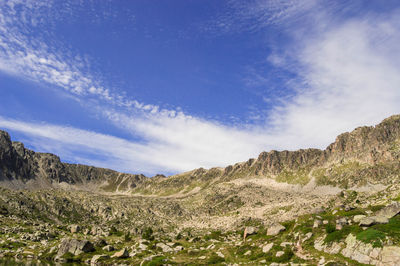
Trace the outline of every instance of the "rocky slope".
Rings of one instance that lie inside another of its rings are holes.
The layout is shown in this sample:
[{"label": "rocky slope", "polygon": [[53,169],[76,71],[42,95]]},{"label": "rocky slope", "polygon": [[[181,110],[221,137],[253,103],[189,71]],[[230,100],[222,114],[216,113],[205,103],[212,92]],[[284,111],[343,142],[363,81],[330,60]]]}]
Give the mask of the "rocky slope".
[{"label": "rocky slope", "polygon": [[39,189],[57,187],[61,185],[73,185],[69,188],[92,189],[107,191],[125,191],[133,188],[139,183],[143,181],[146,177],[142,175],[123,174],[112,170],[83,165],[63,163],[58,156],[47,153],[38,153],[25,148],[23,144],[19,142],[12,142],[8,133],[4,131],[0,131],[0,184],[4,187],[30,189]]},{"label": "rocky slope", "polygon": [[261,153],[257,158],[223,168],[199,169],[169,177],[159,176],[148,178],[142,175],[123,174],[107,169],[64,163],[55,155],[34,152],[25,148],[22,143],[12,142],[5,131],[0,132],[0,257],[32,258],[44,260],[71,261],[106,265],[123,263],[137,265],[190,264],[247,264],[302,263],[308,265],[360,265],[364,264],[383,265],[400,265],[400,216],[400,182],[400,116],[393,116],[374,127],[361,127],[337,137],[336,141],[323,150],[313,149],[294,151],[273,151]]}]

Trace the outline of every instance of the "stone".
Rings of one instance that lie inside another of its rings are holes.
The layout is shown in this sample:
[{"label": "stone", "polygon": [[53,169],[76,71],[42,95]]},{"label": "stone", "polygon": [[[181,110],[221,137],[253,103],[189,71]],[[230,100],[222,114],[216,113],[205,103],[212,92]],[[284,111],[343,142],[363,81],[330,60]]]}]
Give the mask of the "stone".
[{"label": "stone", "polygon": [[219,251],[216,252],[217,256],[218,256],[222,258],[225,258],[225,256]]},{"label": "stone", "polygon": [[319,220],[315,220],[313,226],[313,228],[318,228],[321,224],[322,226],[322,222]]},{"label": "stone", "polygon": [[245,256],[250,256],[252,252],[250,251],[252,250],[249,250],[245,252],[244,255]]},{"label": "stone", "polygon": [[73,233],[78,233],[81,229],[82,228],[78,225],[71,225],[70,228],[70,232]]},{"label": "stone", "polygon": [[96,265],[97,264],[102,260],[108,259],[110,257],[107,255],[95,255],[95,257],[94,255],[90,261],[91,266],[92,265]]},{"label": "stone", "polygon": [[57,257],[61,257],[68,252],[69,252],[74,255],[79,255],[79,254],[92,252],[95,250],[93,244],[89,241],[85,240],[69,239],[63,239],[60,244],[59,249],[57,253]]},{"label": "stone", "polygon": [[257,233],[258,232],[257,228],[256,228],[252,226],[248,226],[246,227],[245,227],[244,231],[244,236],[243,234],[244,241],[248,235],[252,235]]},{"label": "stone", "polygon": [[383,208],[376,213],[376,216],[384,217],[388,219],[389,219],[395,216],[400,213],[400,202],[392,202],[391,204]]},{"label": "stone", "polygon": [[362,219],[366,217],[366,215],[356,215],[353,217],[353,221],[356,223],[359,223]]},{"label": "stone", "polygon": [[148,246],[142,243],[140,243],[138,247],[139,249],[143,250],[147,250]]},{"label": "stone", "polygon": [[156,246],[157,247],[162,248],[160,249],[164,252],[172,252],[173,250],[171,247],[163,243],[157,243]]},{"label": "stone", "polygon": [[200,260],[204,260],[208,257],[204,256],[200,256],[199,258]]},{"label": "stone", "polygon": [[341,218],[337,220],[336,219],[336,224],[342,225],[343,226],[348,224],[348,223],[347,219],[343,217],[344,218]]},{"label": "stone", "polygon": [[103,247],[102,250],[109,252],[113,251],[116,249],[111,245],[107,245]]},{"label": "stone", "polygon": [[123,249],[117,252],[113,255],[112,254],[111,258],[128,258],[129,256],[129,252],[128,252],[127,248],[123,248]]},{"label": "stone", "polygon": [[383,247],[383,248],[380,255],[381,259],[381,262],[377,265],[382,266],[391,266],[400,265],[400,247],[394,246],[385,246],[387,247]]},{"label": "stone", "polygon": [[103,247],[107,245],[107,242],[103,239],[96,239],[94,242],[94,246],[97,247]]},{"label": "stone", "polygon": [[293,245],[293,243],[289,242],[283,242],[279,245],[282,247],[284,247]]},{"label": "stone", "polygon": [[362,226],[370,226],[376,224],[385,224],[389,222],[389,219],[385,217],[381,216],[372,216],[368,217],[365,217],[360,220],[359,225]]},{"label": "stone", "polygon": [[184,249],[183,246],[176,246],[174,249],[174,251],[178,252],[183,250]]},{"label": "stone", "polygon": [[312,239],[310,238],[314,235],[313,234],[312,232],[308,232],[302,240],[302,242],[304,242],[310,239]]},{"label": "stone", "polygon": [[268,227],[267,234],[269,236],[273,236],[277,235],[281,232],[286,230],[286,228],[280,224],[274,224],[274,225],[269,228]]},{"label": "stone", "polygon": [[215,244],[211,244],[205,249],[214,249],[215,248]]},{"label": "stone", "polygon": [[262,250],[264,253],[268,253],[272,248],[274,244],[273,243],[269,243],[269,244],[264,245],[262,249]]},{"label": "stone", "polygon": [[276,253],[276,257],[280,257],[285,254],[284,253],[283,251],[279,251]]}]

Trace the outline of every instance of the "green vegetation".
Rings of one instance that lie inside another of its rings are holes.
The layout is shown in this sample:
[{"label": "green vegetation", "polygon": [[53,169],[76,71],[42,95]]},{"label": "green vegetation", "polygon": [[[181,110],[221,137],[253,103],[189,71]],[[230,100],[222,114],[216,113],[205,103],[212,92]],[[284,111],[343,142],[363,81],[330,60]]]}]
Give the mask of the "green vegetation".
[{"label": "green vegetation", "polygon": [[142,234],[143,239],[145,239],[150,241],[154,240],[153,231],[151,227],[147,227]]},{"label": "green vegetation", "polygon": [[215,253],[214,252],[208,260],[208,264],[211,265],[219,264],[226,261],[225,260],[225,259],[219,256]]},{"label": "green vegetation", "polygon": [[218,231],[213,231],[209,234],[204,236],[204,239],[207,241],[211,239],[219,240],[221,236],[222,232],[221,234],[221,231],[217,230]]},{"label": "green vegetation", "polygon": [[164,256],[159,256],[152,258],[152,260],[144,263],[143,265],[148,266],[159,266],[168,264],[168,259]]},{"label": "green vegetation", "polygon": [[281,182],[285,182],[291,184],[299,184],[304,185],[308,183],[310,179],[309,176],[310,170],[307,168],[301,168],[297,170],[295,170],[285,169],[280,172],[276,178],[276,181]]},{"label": "green vegetation", "polygon": [[362,229],[357,225],[352,225],[350,226],[344,226],[342,230],[335,230],[327,234],[327,235],[324,240],[324,242],[328,244],[328,243],[337,242],[344,240],[350,233],[356,234],[362,231]]},{"label": "green vegetation", "polygon": [[373,243],[373,246],[376,247],[382,247],[382,241],[385,237],[385,234],[372,228],[370,228],[357,234],[356,238],[361,241],[367,243]]}]

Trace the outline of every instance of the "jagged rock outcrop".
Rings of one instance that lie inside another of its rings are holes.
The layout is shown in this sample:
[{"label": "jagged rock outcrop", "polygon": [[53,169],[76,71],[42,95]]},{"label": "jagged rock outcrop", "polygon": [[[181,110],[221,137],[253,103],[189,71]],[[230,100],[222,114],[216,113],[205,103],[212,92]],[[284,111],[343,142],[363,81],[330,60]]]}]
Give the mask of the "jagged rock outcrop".
[{"label": "jagged rock outcrop", "polygon": [[47,153],[38,153],[25,148],[23,144],[19,142],[12,142],[8,133],[0,130],[0,184],[6,187],[16,188],[33,189],[49,188],[62,183],[80,186],[89,185],[88,188],[94,188],[112,192],[121,191],[125,191],[134,188],[139,183],[148,178],[143,175],[124,174],[112,170],[90,166],[75,164],[63,163],[58,156]]}]

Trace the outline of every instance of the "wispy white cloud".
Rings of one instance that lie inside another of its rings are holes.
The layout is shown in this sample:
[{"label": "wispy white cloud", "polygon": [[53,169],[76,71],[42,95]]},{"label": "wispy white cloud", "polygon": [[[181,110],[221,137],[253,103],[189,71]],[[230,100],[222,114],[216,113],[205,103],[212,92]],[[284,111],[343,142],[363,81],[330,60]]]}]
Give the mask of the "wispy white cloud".
[{"label": "wispy white cloud", "polygon": [[[199,167],[223,166],[253,157],[263,150],[276,149],[293,149],[311,147],[323,148],[331,142],[337,134],[363,124],[373,124],[391,114],[400,112],[399,48],[400,30],[397,11],[383,17],[376,14],[333,23],[328,12],[320,13],[320,6],[315,10],[315,1],[258,1],[244,2],[232,1],[233,9],[226,14],[226,20],[237,28],[252,24],[248,29],[263,29],[267,25],[305,16],[318,17],[319,22],[309,26],[308,30],[299,35],[296,27],[286,31],[296,41],[287,45],[284,50],[266,56],[277,69],[288,70],[298,75],[291,83],[296,93],[278,104],[266,116],[262,110],[258,125],[231,126],[189,115],[179,110],[168,110],[155,105],[142,103],[128,98],[118,90],[110,90],[98,79],[93,77],[86,60],[58,51],[39,41],[28,40],[26,33],[33,24],[31,14],[38,8],[47,8],[52,5],[22,7],[25,13],[16,15],[17,9],[0,3],[0,70],[16,76],[39,82],[46,82],[82,99],[95,99],[99,106],[93,110],[121,129],[131,133],[138,141],[119,138],[72,127],[20,121],[0,117],[0,127],[21,132],[26,135],[26,142],[40,150],[58,154],[64,159],[127,171],[148,173],[184,171]],[[265,77],[257,72],[258,82],[265,82]],[[10,1],[20,6],[17,1]]]},{"label": "wispy white cloud", "polygon": [[216,18],[201,24],[201,28],[207,32],[226,33],[236,33],[244,31],[249,32],[262,30],[271,25],[280,25],[301,19],[306,13],[317,6],[318,1],[314,0],[253,0],[247,1],[231,0],[226,2],[225,8],[221,12],[217,14]]}]

